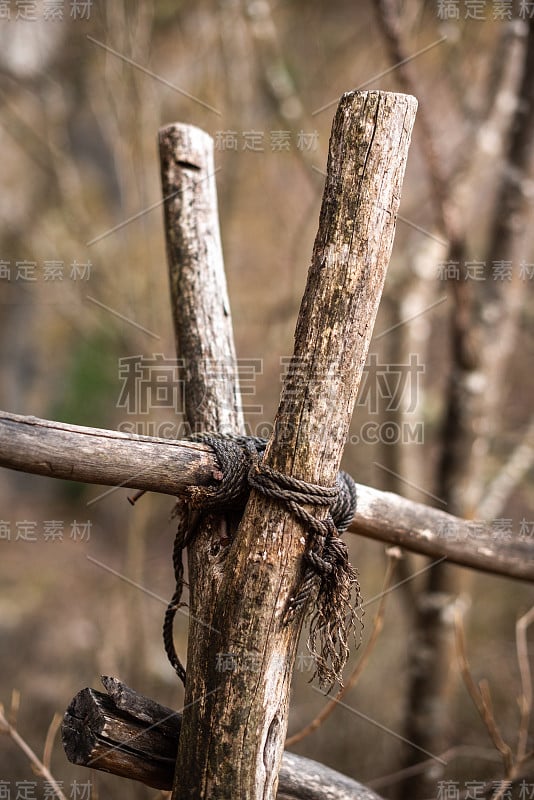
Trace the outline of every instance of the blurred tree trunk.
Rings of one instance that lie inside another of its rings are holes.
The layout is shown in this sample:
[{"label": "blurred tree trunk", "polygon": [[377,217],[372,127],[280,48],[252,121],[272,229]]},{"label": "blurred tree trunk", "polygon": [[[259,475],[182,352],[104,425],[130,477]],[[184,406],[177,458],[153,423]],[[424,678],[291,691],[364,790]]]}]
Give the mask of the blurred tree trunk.
[{"label": "blurred tree trunk", "polygon": [[[460,278],[453,287],[456,303],[451,320],[451,346],[452,366],[449,378],[447,404],[441,436],[441,450],[435,492],[444,501],[448,512],[466,518],[476,516],[486,480],[487,457],[495,432],[495,424],[503,402],[507,363],[513,352],[521,303],[520,263],[527,258],[529,201],[526,183],[532,170],[532,144],[534,133],[534,23],[531,19],[516,108],[509,136],[506,156],[499,181],[485,261],[485,280],[475,286],[484,290],[475,298],[468,295],[465,270],[465,253],[451,253],[451,259],[460,262]],[[454,655],[452,610],[460,585],[458,572],[442,563],[429,570],[424,589],[418,596],[415,632],[411,648],[411,670],[405,736],[412,743],[437,756],[445,749],[449,730],[448,711],[451,702],[452,670]],[[404,800],[420,800],[434,795],[439,778],[433,765],[404,780],[398,796]],[[420,754],[411,747],[405,751],[404,767],[414,766],[421,759]],[[497,264],[511,265],[511,280],[497,279],[494,271]]]}]

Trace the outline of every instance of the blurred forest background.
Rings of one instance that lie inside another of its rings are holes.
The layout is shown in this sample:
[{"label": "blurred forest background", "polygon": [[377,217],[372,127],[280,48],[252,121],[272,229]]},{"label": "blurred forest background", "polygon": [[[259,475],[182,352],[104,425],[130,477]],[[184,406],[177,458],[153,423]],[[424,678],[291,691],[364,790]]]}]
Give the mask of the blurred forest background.
[{"label": "blurred forest background", "polygon": [[[496,537],[534,541],[533,447],[534,279],[532,150],[534,146],[534,4],[505,2],[357,1],[172,0],[65,3],[0,3],[0,140],[2,172],[0,248],[0,407],[8,411],[85,425],[173,437],[183,433],[167,280],[157,145],[157,128],[174,120],[196,124],[214,136],[222,237],[247,419],[252,432],[269,435],[317,227],[331,122],[341,92],[355,88],[413,92],[420,104],[406,176],[393,256],[343,466],[359,481],[492,525]],[[0,700],[9,708],[12,689],[21,691],[17,729],[40,754],[50,722],[85,685],[99,688],[99,675],[113,675],[164,704],[180,709],[183,691],[165,657],[160,634],[165,602],[173,594],[171,497],[148,494],[132,509],[125,491],[58,481],[3,470],[0,479]],[[514,749],[519,730],[521,681],[515,645],[515,621],[531,607],[534,595],[527,584],[428,562],[405,553],[393,576],[381,635],[359,682],[320,729],[294,746],[296,751],[344,772],[391,798],[483,797],[481,785],[503,777],[502,763],[459,677],[453,630],[454,616],[463,614],[469,661],[475,678],[488,678],[502,736]],[[156,791],[69,765],[57,741],[50,766],[69,797],[90,779],[93,797],[155,797]],[[359,570],[365,607],[364,644],[370,636],[386,569],[385,546],[351,537],[351,558]],[[326,701],[313,687],[303,641],[294,681],[290,735],[310,720]],[[46,791],[12,740],[0,738],[0,783],[18,800],[18,781],[38,781],[30,800]],[[178,650],[186,654],[187,617],[176,622]],[[534,798],[533,763],[517,772]],[[445,753],[446,767],[402,739],[434,755]]]}]

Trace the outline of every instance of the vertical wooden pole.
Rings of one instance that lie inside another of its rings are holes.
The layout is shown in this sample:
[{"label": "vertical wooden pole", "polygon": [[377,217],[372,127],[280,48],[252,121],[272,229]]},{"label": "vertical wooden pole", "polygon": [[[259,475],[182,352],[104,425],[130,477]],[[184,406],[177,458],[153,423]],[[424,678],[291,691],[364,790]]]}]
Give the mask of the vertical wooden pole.
[{"label": "vertical wooden pole", "polygon": [[[212,138],[200,129],[184,124],[172,124],[160,130],[159,136],[164,212],[172,307],[178,359],[184,359],[186,419],[193,431],[214,431],[243,434],[245,430],[238,383],[238,374],[219,228]],[[213,689],[207,686],[204,665],[216,659],[213,642],[218,623],[214,617],[228,539],[227,521],[208,516],[188,550],[190,605],[187,665],[187,682],[184,713],[190,730],[205,713],[206,698]],[[188,767],[178,772],[180,783],[193,796],[197,796]],[[179,750],[189,752],[187,734],[179,739]],[[188,762],[182,754],[178,763]]]}]

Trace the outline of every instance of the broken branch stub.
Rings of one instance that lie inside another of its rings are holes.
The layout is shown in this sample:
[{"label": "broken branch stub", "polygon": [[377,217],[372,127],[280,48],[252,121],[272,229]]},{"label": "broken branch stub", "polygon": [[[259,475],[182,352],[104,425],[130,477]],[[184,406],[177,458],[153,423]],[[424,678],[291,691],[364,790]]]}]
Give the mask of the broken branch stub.
[{"label": "broken branch stub", "polygon": [[[72,763],[139,781],[148,786],[168,791],[173,786],[174,766],[180,733],[182,715],[139,694],[116,679],[102,677],[107,694],[87,688],[80,691],[72,700],[64,716],[62,728],[62,738],[67,757]],[[285,751],[282,762],[277,800],[382,800],[374,792],[353,780],[315,761]]]}]

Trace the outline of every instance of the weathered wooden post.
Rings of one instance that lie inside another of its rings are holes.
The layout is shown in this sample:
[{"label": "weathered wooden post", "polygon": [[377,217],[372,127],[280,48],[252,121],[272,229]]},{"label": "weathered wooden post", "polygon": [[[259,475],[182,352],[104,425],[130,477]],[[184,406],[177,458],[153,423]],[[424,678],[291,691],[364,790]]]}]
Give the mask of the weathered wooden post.
[{"label": "weathered wooden post", "polygon": [[[307,532],[282,504],[253,491],[238,530],[229,538],[223,520],[208,519],[190,549],[190,623],[185,706],[180,737],[173,800],[188,798],[274,798],[286,731],[290,679],[305,608],[298,608],[288,623],[285,613],[302,577],[302,560],[307,548]],[[382,92],[356,92],[344,94],[335,117],[319,228],[295,336],[295,350],[264,462],[277,472],[328,488],[334,485],[390,256],[402,181],[417,103],[413,97]],[[240,432],[242,422],[238,406],[226,293],[218,277],[202,278],[216,226],[213,195],[206,207],[201,191],[213,182],[211,165],[202,136],[174,126],[161,132],[163,195],[177,194],[165,208],[174,310],[180,356],[187,358],[192,402],[186,402],[189,424]],[[208,352],[230,368],[223,381],[192,365]],[[230,653],[238,669],[224,672],[217,667],[221,653]],[[214,405],[208,414],[199,409],[199,398]],[[257,669],[239,669],[253,656]],[[200,221],[194,231],[187,218],[190,213]],[[227,344],[217,354],[215,338]],[[310,508],[320,519],[327,511]],[[187,283],[178,285],[177,269]]]}]

